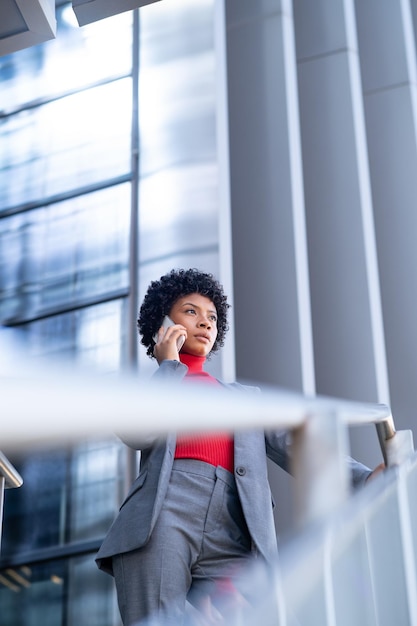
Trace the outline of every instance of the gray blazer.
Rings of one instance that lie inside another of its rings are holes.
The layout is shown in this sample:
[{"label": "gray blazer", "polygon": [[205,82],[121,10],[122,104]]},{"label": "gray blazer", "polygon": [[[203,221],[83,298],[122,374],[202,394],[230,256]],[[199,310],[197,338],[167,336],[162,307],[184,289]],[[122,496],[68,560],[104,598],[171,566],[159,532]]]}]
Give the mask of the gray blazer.
[{"label": "gray blazer", "polygon": [[[175,434],[169,434],[165,440],[134,440],[124,438],[125,443],[134,449],[141,450],[141,460],[140,471],[121,507],[96,556],[96,561],[99,568],[112,574],[111,556],[137,549],[145,545],[149,539],[157,519],[166,495],[175,453],[176,439]],[[260,429],[234,433],[234,459],[236,484],[246,522],[251,535],[254,549],[267,560],[271,560],[276,553],[277,547],[273,513],[273,502],[267,475],[267,457],[287,471],[289,463],[287,436],[286,432],[264,431]],[[187,371],[187,367],[177,361],[163,361],[157,371],[155,377],[173,381],[181,381]],[[372,470],[349,458],[352,471],[352,481],[355,486],[365,482]],[[255,387],[242,386],[238,383],[225,385],[231,389],[247,392],[260,391]]]}]

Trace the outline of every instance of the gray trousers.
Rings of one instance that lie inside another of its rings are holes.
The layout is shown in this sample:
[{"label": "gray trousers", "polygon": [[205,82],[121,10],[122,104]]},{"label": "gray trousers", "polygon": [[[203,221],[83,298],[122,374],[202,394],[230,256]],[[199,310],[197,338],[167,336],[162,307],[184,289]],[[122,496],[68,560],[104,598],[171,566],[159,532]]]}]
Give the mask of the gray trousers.
[{"label": "gray trousers", "polygon": [[242,567],[251,556],[251,540],[243,515],[233,475],[225,469],[191,459],[177,459],[174,464],[166,499],[149,542],[143,548],[113,557],[113,566],[120,612],[125,626],[136,625],[140,622],[179,625],[183,622],[187,600],[196,607],[202,606],[210,594],[222,595],[226,586],[224,581],[236,578]]}]

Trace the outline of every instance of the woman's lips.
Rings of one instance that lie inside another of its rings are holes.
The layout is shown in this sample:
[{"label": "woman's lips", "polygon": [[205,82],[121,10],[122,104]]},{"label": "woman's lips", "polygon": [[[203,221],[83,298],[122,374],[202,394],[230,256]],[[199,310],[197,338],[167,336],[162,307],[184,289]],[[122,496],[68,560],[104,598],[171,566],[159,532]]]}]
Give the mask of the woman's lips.
[{"label": "woman's lips", "polygon": [[206,335],[202,334],[197,334],[199,335],[195,335],[195,337],[196,339],[205,343],[209,343],[210,341],[210,337]]}]

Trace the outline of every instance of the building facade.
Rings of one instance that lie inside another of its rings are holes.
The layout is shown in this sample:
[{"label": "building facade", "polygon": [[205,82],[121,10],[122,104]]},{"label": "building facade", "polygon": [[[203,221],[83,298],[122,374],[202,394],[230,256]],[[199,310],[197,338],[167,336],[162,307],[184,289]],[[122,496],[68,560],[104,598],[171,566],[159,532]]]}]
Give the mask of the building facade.
[{"label": "building facade", "polygon": [[[209,363],[212,373],[228,380],[236,378],[303,391],[391,405],[398,428],[413,428],[414,374],[417,369],[417,327],[414,321],[417,281],[414,270],[417,173],[415,1],[293,0],[165,0],[79,28],[69,2],[56,0],[57,39],[0,58],[0,324],[27,348],[32,358],[61,357],[109,376],[124,368],[134,368],[147,377],[155,366],[139,347],[136,332],[136,311],[149,282],[174,267],[197,267],[220,277],[233,305],[230,334],[222,355]],[[116,438],[58,450],[32,451],[12,460],[25,480],[24,487],[6,494],[0,577],[1,626],[58,625],[117,626],[119,620],[112,580],[95,568],[94,555],[135,471],[135,460]],[[290,525],[289,479],[271,467],[271,479],[278,502],[277,528]],[[352,453],[370,466],[381,462],[374,432],[352,432]]]}]

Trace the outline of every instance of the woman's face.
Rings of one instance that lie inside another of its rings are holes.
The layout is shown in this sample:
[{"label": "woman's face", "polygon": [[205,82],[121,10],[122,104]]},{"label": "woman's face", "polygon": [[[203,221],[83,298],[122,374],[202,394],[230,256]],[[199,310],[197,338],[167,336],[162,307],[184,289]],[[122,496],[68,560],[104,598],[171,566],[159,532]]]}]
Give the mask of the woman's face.
[{"label": "woman's face", "polygon": [[215,342],[217,335],[217,314],[215,306],[210,299],[197,293],[193,293],[180,298],[174,303],[169,314],[174,323],[183,325],[187,331],[187,337],[181,351],[196,356],[207,356],[210,352]]}]

